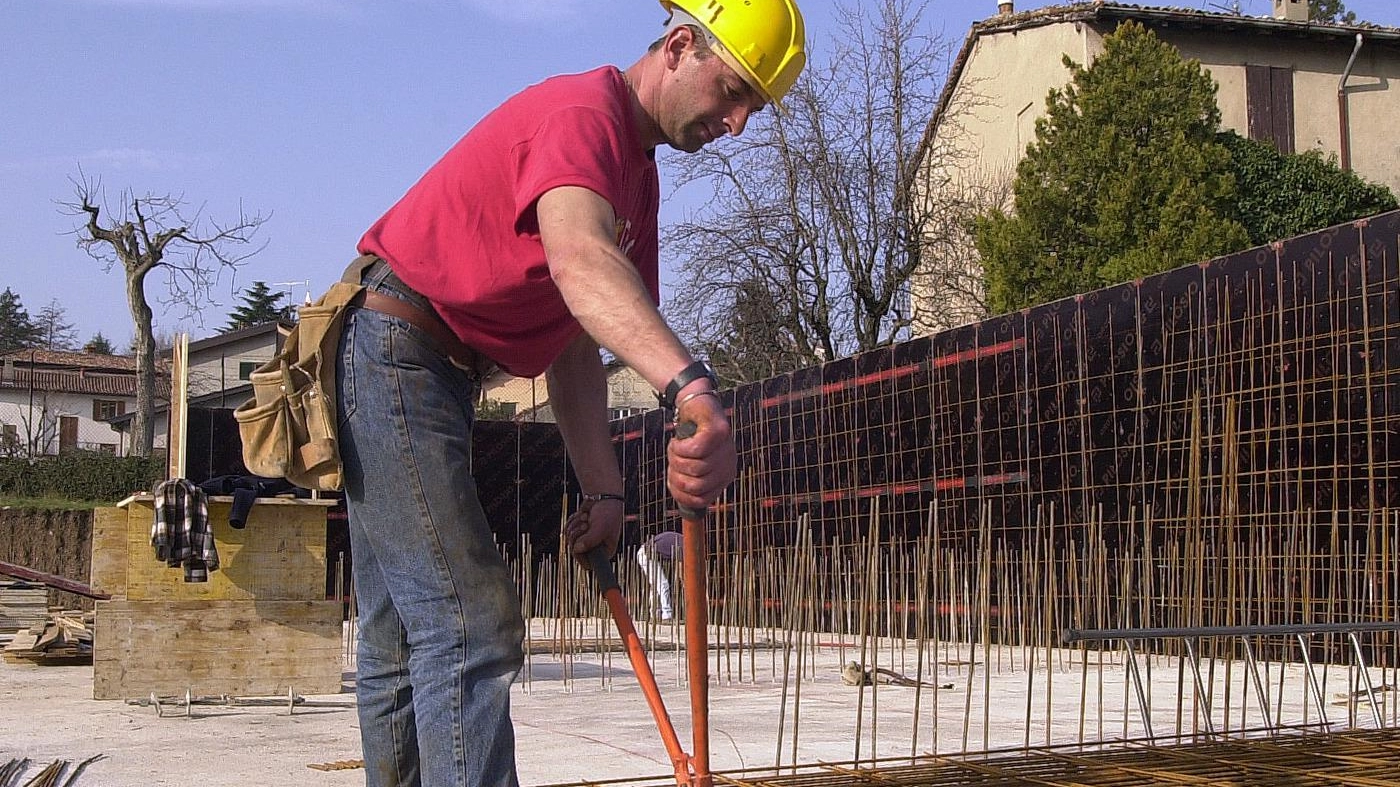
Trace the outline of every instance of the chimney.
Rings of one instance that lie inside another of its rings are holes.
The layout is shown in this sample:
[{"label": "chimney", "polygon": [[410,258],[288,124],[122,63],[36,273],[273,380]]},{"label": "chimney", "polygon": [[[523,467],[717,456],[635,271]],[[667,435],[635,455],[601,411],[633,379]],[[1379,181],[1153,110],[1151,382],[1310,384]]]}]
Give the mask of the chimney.
[{"label": "chimney", "polygon": [[1011,0],[1002,0],[998,4],[998,15],[1003,16],[1008,16],[1014,13],[1014,2]]},{"label": "chimney", "polygon": [[1279,20],[1308,22],[1309,18],[1309,10],[1307,0],[1273,0],[1273,17]]}]

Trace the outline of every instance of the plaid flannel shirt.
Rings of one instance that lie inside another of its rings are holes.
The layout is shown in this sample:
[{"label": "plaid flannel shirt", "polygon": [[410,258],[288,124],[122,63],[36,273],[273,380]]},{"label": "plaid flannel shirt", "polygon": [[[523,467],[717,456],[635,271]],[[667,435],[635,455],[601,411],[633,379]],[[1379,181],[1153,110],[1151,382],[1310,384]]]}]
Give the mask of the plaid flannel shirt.
[{"label": "plaid flannel shirt", "polygon": [[184,566],[186,582],[204,582],[208,580],[208,572],[218,569],[219,561],[214,537],[208,516],[207,496],[201,489],[185,479],[171,479],[158,484],[154,491],[155,520],[152,529],[151,542],[158,558],[173,567]]}]

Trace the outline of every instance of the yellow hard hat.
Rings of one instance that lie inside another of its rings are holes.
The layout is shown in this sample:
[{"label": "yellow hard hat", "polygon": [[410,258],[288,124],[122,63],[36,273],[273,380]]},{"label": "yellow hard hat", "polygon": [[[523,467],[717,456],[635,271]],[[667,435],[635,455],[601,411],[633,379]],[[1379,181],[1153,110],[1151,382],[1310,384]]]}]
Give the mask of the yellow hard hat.
[{"label": "yellow hard hat", "polygon": [[778,105],[799,76],[806,62],[804,22],[794,0],[660,0],[660,4],[670,13],[680,10],[693,17],[724,47],[741,68],[740,75],[753,85],[766,100]]}]

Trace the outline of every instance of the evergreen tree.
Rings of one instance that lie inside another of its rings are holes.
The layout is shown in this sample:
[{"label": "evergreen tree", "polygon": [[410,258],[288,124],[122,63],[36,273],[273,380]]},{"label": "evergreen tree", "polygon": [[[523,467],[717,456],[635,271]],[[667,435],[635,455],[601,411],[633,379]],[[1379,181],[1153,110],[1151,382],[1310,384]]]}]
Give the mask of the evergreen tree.
[{"label": "evergreen tree", "polygon": [[82,351],[86,353],[105,355],[113,355],[115,351],[113,346],[109,340],[99,331],[83,346]]},{"label": "evergreen tree", "polygon": [[1331,23],[1354,24],[1358,21],[1354,12],[1346,10],[1343,0],[1309,0],[1309,18],[1313,21]]},{"label": "evergreen tree", "polygon": [[16,350],[36,347],[39,336],[39,331],[27,311],[23,306],[19,296],[7,287],[0,295],[0,353],[8,353]]},{"label": "evergreen tree", "polygon": [[1177,50],[1138,23],[1126,22],[1104,40],[1104,52],[1086,69],[1065,58],[1073,81],[1049,93],[1046,116],[1036,122],[1036,138],[1018,167],[1014,186],[1014,214],[994,210],[975,220],[974,236],[986,273],[988,306],[996,314],[1126,281],[1243,248],[1249,241],[1244,227],[1233,219],[1234,182],[1229,172],[1229,151],[1216,138],[1220,120],[1214,81],[1198,62],[1184,60]]},{"label": "evergreen tree", "polygon": [[37,334],[37,344],[39,348],[55,351],[72,351],[76,346],[77,334],[73,324],[67,321],[65,310],[55,298],[40,311],[33,321]]},{"label": "evergreen tree", "polygon": [[241,294],[242,302],[230,315],[230,319],[226,330],[231,331],[279,320],[293,320],[295,315],[295,308],[290,304],[280,304],[286,293],[271,291],[266,282],[256,281]]},{"label": "evergreen tree", "polygon": [[1347,172],[1315,150],[1297,154],[1282,154],[1271,144],[1244,138],[1230,130],[1219,134],[1219,140],[1231,151],[1231,166],[1237,186],[1237,215],[1248,231],[1251,245],[1259,245],[1398,208],[1396,196],[1386,186],[1369,183],[1352,172]]}]

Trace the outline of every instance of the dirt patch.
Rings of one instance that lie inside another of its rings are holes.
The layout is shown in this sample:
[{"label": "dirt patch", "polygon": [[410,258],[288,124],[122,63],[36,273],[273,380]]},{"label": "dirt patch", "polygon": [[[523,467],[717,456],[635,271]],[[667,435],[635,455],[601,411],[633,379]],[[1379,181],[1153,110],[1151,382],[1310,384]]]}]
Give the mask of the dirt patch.
[{"label": "dirt patch", "polygon": [[[0,508],[0,560],[84,583],[89,583],[91,559],[92,511],[45,510],[44,509]],[[92,610],[94,601],[75,594],[50,589],[48,605],[71,609]]]}]

